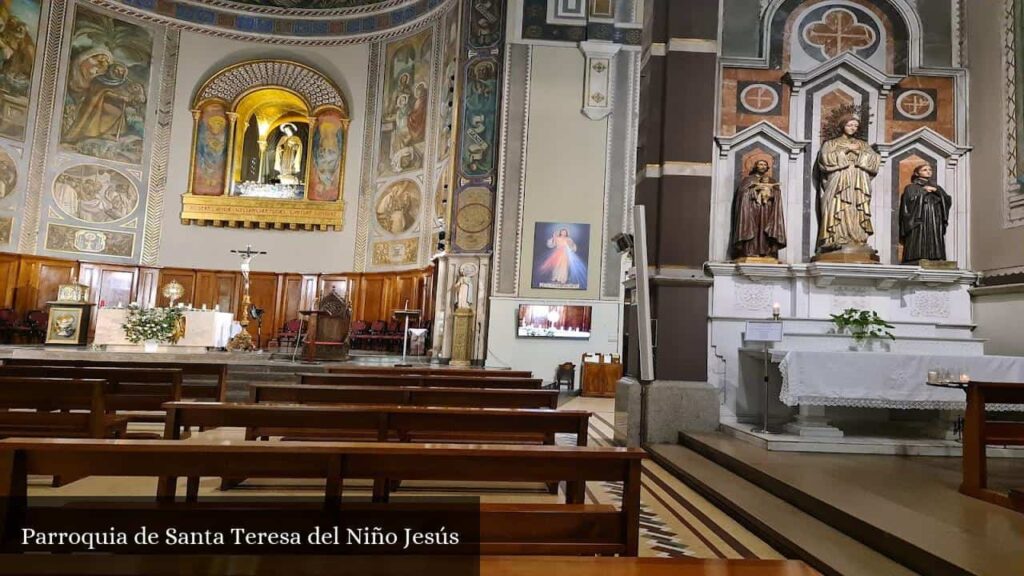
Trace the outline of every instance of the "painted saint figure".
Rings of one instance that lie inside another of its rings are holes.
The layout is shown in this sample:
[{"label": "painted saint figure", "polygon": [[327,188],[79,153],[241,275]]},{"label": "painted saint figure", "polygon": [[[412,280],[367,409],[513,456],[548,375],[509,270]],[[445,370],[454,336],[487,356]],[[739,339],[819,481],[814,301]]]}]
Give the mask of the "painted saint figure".
[{"label": "painted saint figure", "polygon": [[905,188],[901,199],[899,216],[900,228],[900,238],[904,248],[902,258],[903,264],[916,264],[922,260],[937,261],[946,261],[945,237],[951,205],[951,198],[942,187],[938,186],[933,179],[934,171],[930,164],[922,164],[915,168],[911,183]]},{"label": "painted saint figure", "polygon": [[784,219],[784,208],[779,184],[771,176],[771,164],[765,160],[758,160],[748,175],[743,178],[736,189],[733,204],[733,228],[730,246],[733,259],[760,258],[778,258],[779,251],[786,246],[786,231]]},{"label": "painted saint figure", "polygon": [[551,283],[564,285],[572,284],[581,285],[586,283],[587,266],[576,254],[577,248],[576,244],[570,236],[567,228],[562,228],[546,241],[546,246],[551,250],[539,269],[543,273],[548,274]]},{"label": "painted saint figure", "polygon": [[848,247],[864,247],[873,233],[871,214],[872,180],[879,170],[881,158],[863,138],[861,120],[857,114],[850,112],[838,115],[825,134],[829,139],[823,144],[818,157],[819,183],[819,230],[817,240],[818,254],[839,250]]},{"label": "painted saint figure", "polygon": [[285,184],[300,184],[303,145],[302,140],[296,134],[296,127],[289,123],[281,126],[282,135],[277,145],[275,157],[274,169],[278,172],[280,183]]}]

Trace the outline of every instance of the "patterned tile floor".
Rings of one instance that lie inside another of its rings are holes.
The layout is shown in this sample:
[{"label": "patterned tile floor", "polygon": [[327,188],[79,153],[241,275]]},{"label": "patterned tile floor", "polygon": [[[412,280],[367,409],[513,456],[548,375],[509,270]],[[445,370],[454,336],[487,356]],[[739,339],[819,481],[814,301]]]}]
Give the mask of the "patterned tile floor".
[{"label": "patterned tile floor", "polygon": [[[747,559],[752,558],[777,559],[782,557],[769,546],[653,462],[646,461],[642,475],[641,556]],[[454,485],[450,483],[406,482],[398,494],[478,495],[485,502],[545,502],[553,499],[542,485],[526,486],[520,484]],[[50,487],[48,478],[38,477],[31,480],[30,495],[86,495],[149,496],[155,493],[155,479],[92,477],[55,489]],[[301,480],[251,479],[238,488],[223,493],[218,491],[219,478],[203,478],[200,484],[200,494],[214,496],[287,495],[291,496],[312,495],[322,492],[322,483]],[[590,444],[597,446],[612,445],[613,400],[575,397],[559,408],[591,411]],[[588,483],[587,498],[592,503],[617,503],[621,498],[621,485],[616,483]],[[242,438],[242,429],[219,429],[195,435],[187,441],[197,442]],[[369,496],[368,482],[345,482],[346,495]],[[160,432],[161,425],[134,425],[132,430]],[[568,435],[558,442],[575,446],[575,437]]]}]

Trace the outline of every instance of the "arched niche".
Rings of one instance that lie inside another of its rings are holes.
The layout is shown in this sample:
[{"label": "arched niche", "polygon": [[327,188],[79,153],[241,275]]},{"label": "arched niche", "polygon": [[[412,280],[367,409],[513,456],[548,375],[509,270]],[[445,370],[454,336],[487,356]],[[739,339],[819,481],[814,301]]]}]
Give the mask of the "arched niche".
[{"label": "arched niche", "polygon": [[187,224],[305,230],[341,229],[344,217],[344,180],[349,121],[348,106],[339,88],[321,72],[294,61],[261,60],[239,63],[215,73],[198,90],[191,105],[194,120],[188,193],[183,196],[182,221]]}]

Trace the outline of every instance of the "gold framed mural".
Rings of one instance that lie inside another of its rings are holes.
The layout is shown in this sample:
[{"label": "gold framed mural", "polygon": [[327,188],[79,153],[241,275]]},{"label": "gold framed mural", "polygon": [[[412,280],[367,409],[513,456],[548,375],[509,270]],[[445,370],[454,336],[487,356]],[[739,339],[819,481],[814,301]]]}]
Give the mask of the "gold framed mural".
[{"label": "gold framed mural", "polygon": [[344,181],[349,122],[348,108],[340,89],[320,72],[299,63],[281,60],[262,60],[239,63],[217,72],[200,87],[193,101],[193,135],[189,187],[183,198],[182,222],[187,224],[270,229],[307,230],[341,230],[344,222]]}]

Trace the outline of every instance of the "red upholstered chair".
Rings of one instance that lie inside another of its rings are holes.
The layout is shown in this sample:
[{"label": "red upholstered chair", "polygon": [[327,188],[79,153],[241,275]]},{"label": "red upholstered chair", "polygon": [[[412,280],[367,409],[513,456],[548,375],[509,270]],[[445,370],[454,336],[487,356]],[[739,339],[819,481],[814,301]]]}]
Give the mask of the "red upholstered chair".
[{"label": "red upholstered chair", "polygon": [[364,321],[360,320],[353,323],[350,332],[350,340],[352,344],[352,348],[360,348],[368,344],[369,340],[369,325]]},{"label": "red upholstered chair", "polygon": [[2,308],[0,311],[0,340],[9,344],[14,329],[17,323],[17,319],[15,311],[11,308]]},{"label": "red upholstered chair", "polygon": [[371,344],[371,347],[376,347],[380,349],[383,349],[387,334],[387,327],[386,322],[378,320],[371,323],[369,334],[369,340]]},{"label": "red upholstered chair", "polygon": [[48,325],[48,311],[42,310],[32,310],[27,313],[23,326],[26,331],[28,337],[33,341],[44,342]]},{"label": "red upholstered chair", "polygon": [[275,344],[279,348],[283,346],[294,346],[299,337],[302,326],[301,320],[297,319],[292,319],[287,321],[271,342]]}]

